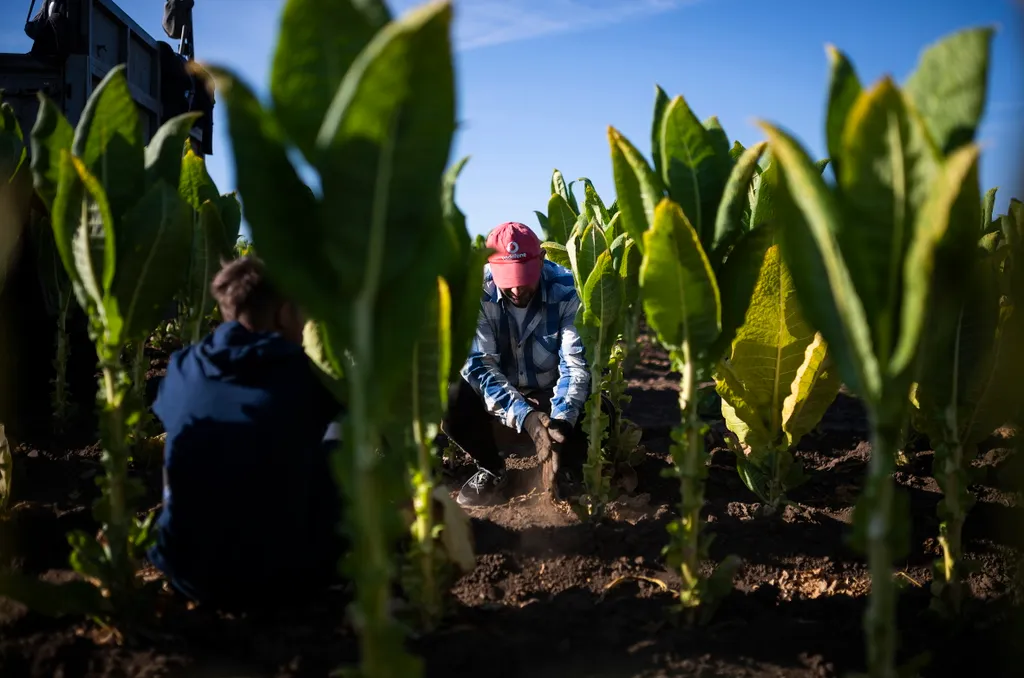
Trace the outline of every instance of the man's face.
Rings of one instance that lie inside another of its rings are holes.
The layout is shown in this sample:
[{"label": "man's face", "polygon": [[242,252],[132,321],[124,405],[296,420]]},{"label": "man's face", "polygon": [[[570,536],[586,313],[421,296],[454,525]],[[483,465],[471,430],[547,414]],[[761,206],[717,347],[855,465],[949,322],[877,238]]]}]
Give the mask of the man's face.
[{"label": "man's face", "polygon": [[531,285],[514,287],[500,290],[503,296],[515,306],[519,308],[524,308],[528,306],[533,299],[539,287],[539,282]]}]

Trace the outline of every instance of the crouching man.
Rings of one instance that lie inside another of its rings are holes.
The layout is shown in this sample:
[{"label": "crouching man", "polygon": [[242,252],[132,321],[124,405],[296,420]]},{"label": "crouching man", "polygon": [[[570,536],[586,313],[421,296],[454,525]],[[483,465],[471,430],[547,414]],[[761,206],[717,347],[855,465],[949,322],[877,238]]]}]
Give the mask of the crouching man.
[{"label": "crouching man", "polygon": [[474,459],[479,470],[463,485],[457,500],[463,506],[485,505],[504,500],[503,490],[508,479],[494,434],[493,421],[530,436],[542,461],[551,458],[556,491],[563,496],[579,481],[588,443],[583,428],[583,409],[591,387],[583,343],[574,324],[580,302],[571,271],[547,259],[537,236],[525,225],[511,221],[495,228],[487,237],[486,246],[495,250],[485,266],[477,332],[460,378],[450,387],[448,412],[442,427],[448,438]]},{"label": "crouching man", "polygon": [[339,500],[328,465],[329,444],[323,441],[330,423],[340,412],[340,405],[320,381],[302,346],[304,320],[296,305],[281,297],[265,276],[261,261],[247,256],[225,264],[211,285],[224,322],[201,342],[173,353],[152,410],[165,426],[164,503],[157,524],[157,539],[148,556],[153,564],[165,573],[171,586],[196,601],[226,608],[266,607],[316,593],[333,583],[344,544],[336,534]]}]

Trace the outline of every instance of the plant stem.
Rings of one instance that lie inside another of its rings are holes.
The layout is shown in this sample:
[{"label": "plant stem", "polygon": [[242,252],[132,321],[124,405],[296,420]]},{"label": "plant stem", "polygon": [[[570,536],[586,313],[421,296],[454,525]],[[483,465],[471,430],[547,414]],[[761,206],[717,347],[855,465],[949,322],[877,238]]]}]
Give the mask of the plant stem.
[{"label": "plant stem", "polygon": [[866,534],[868,562],[872,586],[864,621],[867,646],[868,666],[870,678],[896,678],[896,592],[893,573],[894,556],[891,547],[895,526],[895,486],[891,476],[895,468],[895,459],[899,444],[900,427],[872,420],[872,449],[868,467],[866,494],[871,498]]},{"label": "plant stem", "polygon": [[941,586],[941,594],[949,607],[949,612],[955,615],[960,613],[963,599],[963,588],[961,568],[963,555],[962,544],[962,535],[967,509],[960,497],[965,489],[962,484],[964,456],[962,446],[957,439],[950,443],[936,446],[936,458],[941,464],[943,499],[940,505],[940,514],[943,518],[940,527],[939,541],[943,554],[941,562],[943,580]]},{"label": "plant stem", "polygon": [[[417,468],[413,475],[413,497],[415,516],[413,535],[417,541],[421,573],[421,591],[420,608],[422,623],[425,630],[431,630],[440,616],[440,604],[438,587],[434,577],[435,572],[434,531],[432,505],[432,494],[434,485],[432,463],[430,452],[423,425],[423,418],[419,409],[419,398],[413,397],[413,434],[417,455]],[[417,343],[413,350],[412,393],[419,394],[419,368],[420,347]]]},{"label": "plant stem", "polygon": [[695,608],[699,603],[699,564],[700,511],[703,505],[703,484],[701,480],[700,466],[702,459],[702,442],[699,438],[700,426],[697,394],[696,369],[688,342],[684,342],[681,354],[681,377],[679,403],[682,416],[682,431],[685,436],[681,450],[682,459],[674,459],[680,476],[681,489],[680,518],[682,529],[680,572],[683,584],[680,598],[685,607]]},{"label": "plant stem", "polygon": [[126,490],[128,449],[126,443],[124,400],[123,389],[119,387],[120,362],[115,356],[112,361],[109,356],[102,360],[102,368],[105,402],[103,410],[105,421],[103,432],[104,464],[106,468],[109,515],[103,530],[110,556],[112,579],[109,583],[115,609],[123,609],[134,573],[130,560],[128,514]]},{"label": "plant stem", "polygon": [[66,319],[72,297],[71,292],[60,294],[60,306],[57,319],[56,355],[54,364],[55,368],[54,391],[53,397],[54,405],[55,429],[59,432],[63,431],[68,419],[68,393],[66,376],[69,353],[69,345],[66,327]]},{"label": "plant stem", "polygon": [[603,474],[602,443],[603,435],[601,423],[601,368],[595,365],[591,365],[591,391],[589,412],[588,458],[586,478],[586,489],[591,498],[590,511],[591,515],[599,514],[607,498],[603,489]]}]

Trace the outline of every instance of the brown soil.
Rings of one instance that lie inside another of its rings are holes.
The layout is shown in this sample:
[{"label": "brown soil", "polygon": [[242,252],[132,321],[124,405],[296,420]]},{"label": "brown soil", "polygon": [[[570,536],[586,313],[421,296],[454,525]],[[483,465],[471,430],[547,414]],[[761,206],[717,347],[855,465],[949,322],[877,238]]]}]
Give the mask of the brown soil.
[{"label": "brown soil", "polygon": [[[801,442],[798,452],[811,479],[791,494],[797,505],[774,517],[760,516],[758,499],[738,479],[732,454],[721,444],[722,422],[712,419],[708,442],[712,453],[705,514],[715,538],[707,568],[731,552],[744,560],[733,591],[708,625],[693,629],[676,624],[671,613],[676,575],[665,570],[661,551],[678,496],[678,485],[659,474],[668,464],[669,431],[678,420],[677,381],[662,350],[648,345],[630,380],[633,401],[626,414],[644,428],[645,463],[638,468],[638,490],[615,506],[609,519],[599,524],[581,523],[569,510],[529,493],[531,458],[514,453],[510,460],[514,485],[524,492],[503,505],[470,511],[478,555],[478,568],[455,583],[452,615],[437,632],[410,639],[410,646],[425,659],[428,675],[648,677],[663,676],[776,676],[790,678],[837,676],[864,669],[861,618],[870,584],[864,562],[847,544],[853,504],[859,493],[869,452],[864,413],[857,399],[841,393],[819,428]],[[158,574],[146,571],[164,614],[159,631],[132,645],[119,645],[79,618],[48,619],[0,597],[0,675],[37,677],[189,676],[193,677],[322,676],[356,657],[357,641],[345,620],[346,592],[333,590],[311,607],[286,611],[273,618],[239,618],[187,606],[161,589]],[[911,556],[899,564],[901,657],[931,653],[925,676],[1018,676],[1021,664],[1020,567],[1024,530],[1017,485],[1021,463],[1005,435],[987,442],[977,463],[982,476],[965,532],[967,554],[975,569],[968,582],[973,597],[961,624],[950,624],[928,613],[930,566],[937,554],[935,509],[941,493],[930,475],[932,452],[923,449],[895,477],[910,499],[913,515]],[[10,516],[0,522],[0,565],[52,578],[68,578],[67,530],[96,528],[89,514],[99,467],[98,446],[83,446],[83,433],[17,447],[15,497]],[[159,503],[159,459],[134,468],[148,486],[147,507]],[[461,460],[446,478],[454,493],[472,469]],[[161,374],[159,354],[150,376]]]}]

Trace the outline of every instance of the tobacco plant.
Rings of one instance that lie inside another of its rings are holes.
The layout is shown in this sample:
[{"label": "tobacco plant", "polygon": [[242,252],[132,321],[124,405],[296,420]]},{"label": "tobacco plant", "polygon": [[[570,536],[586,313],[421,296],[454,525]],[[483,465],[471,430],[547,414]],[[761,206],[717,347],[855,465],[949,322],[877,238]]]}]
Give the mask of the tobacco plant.
[{"label": "tobacco plant", "polygon": [[996,195],[994,189],[986,195],[976,257],[962,272],[958,282],[967,289],[959,304],[951,308],[948,317],[955,318],[953,333],[936,331],[937,341],[925,341],[922,373],[912,393],[914,426],[927,434],[934,447],[933,473],[945,496],[939,504],[941,557],[935,564],[932,588],[936,607],[950,615],[960,614],[964,600],[964,579],[968,571],[963,552],[962,534],[965,517],[976,500],[968,487],[974,482],[971,461],[977,456],[977,446],[997,428],[1013,418],[1021,402],[1019,379],[1013,368],[1015,348],[1024,340],[1017,318],[1024,300],[1016,296],[1013,280],[1024,266],[1024,224],[1020,201],[1011,200],[1009,213],[992,219],[992,204]]},{"label": "tobacco plant", "polygon": [[144,407],[132,394],[121,356],[127,345],[139,343],[152,331],[175,291],[176,274],[187,261],[187,207],[177,195],[183,144],[197,116],[189,113],[172,119],[160,128],[147,148],[144,144],[140,119],[128,89],[125,66],[113,68],[92,93],[74,130],[50,99],[40,93],[40,111],[32,133],[32,168],[36,189],[50,209],[55,243],[79,305],[86,311],[102,377],[98,394],[105,475],[99,481],[102,491],[93,511],[102,528],[98,542],[79,530],[69,535],[74,568],[106,591],[113,611],[129,617],[134,614],[136,559],[148,542],[152,514],[145,520],[136,519],[132,506],[143,490],[138,480],[128,478],[129,434]]},{"label": "tobacco plant", "polygon": [[854,544],[867,553],[873,586],[864,620],[869,674],[874,678],[893,678],[897,675],[894,562],[905,555],[909,546],[907,497],[892,482],[898,443],[909,413],[911,386],[920,373],[923,337],[942,343],[951,331],[957,317],[949,311],[963,300],[960,275],[969,268],[978,230],[978,148],[972,141],[984,105],[990,29],[961,31],[928,48],[903,90],[887,77],[863,90],[849,60],[833,48],[825,135],[836,178],[835,186],[827,185],[805,151],[786,131],[762,122],[780,170],[780,196],[777,204],[784,259],[792,274],[798,300],[809,321],[827,340],[842,379],[864,400],[869,414],[872,448],[865,488],[854,515]]},{"label": "tobacco plant", "polygon": [[[452,250],[439,194],[455,125],[455,96],[450,31],[451,3],[434,1],[393,20],[384,2],[332,0],[326,9],[338,20],[325,25],[323,1],[291,0],[285,5],[270,83],[271,106],[263,107],[249,88],[225,69],[212,71],[227,107],[229,130],[234,142],[236,175],[246,219],[272,278],[317,321],[327,363],[345,377],[347,414],[341,423],[343,446],[332,458],[333,471],[346,501],[343,513],[353,549],[344,563],[357,588],[352,613],[361,641],[361,674],[368,676],[416,676],[421,663],[402,649],[402,631],[390,609],[391,585],[396,575],[392,546],[406,527],[398,507],[407,496],[407,478],[401,469],[404,455],[377,452],[395,415],[392,409],[414,368],[413,351],[427,323],[437,279],[448,270]],[[288,155],[296,150],[320,177],[316,194],[301,180]]]},{"label": "tobacco plant", "polygon": [[841,383],[823,338],[807,321],[795,295],[792,276],[782,259],[774,237],[774,194],[777,172],[774,165],[770,165],[751,180],[748,224],[773,230],[772,244],[766,251],[743,324],[738,328],[729,353],[716,367],[715,380],[726,425],[737,441],[731,443],[736,455],[738,472],[745,485],[765,502],[765,513],[774,513],[785,498],[786,492],[805,481],[801,465],[790,452],[804,435],[813,430],[838,393]]},{"label": "tobacco plant", "polygon": [[61,433],[65,428],[74,412],[67,380],[67,367],[70,354],[70,345],[67,322],[74,295],[70,278],[63,265],[56,247],[50,215],[46,214],[34,219],[32,226],[37,255],[37,264],[44,301],[48,315],[55,318],[55,357],[53,361],[55,375],[52,381],[51,404],[55,431]]},{"label": "tobacco plant", "polygon": [[241,221],[241,208],[234,193],[220,194],[206,167],[204,159],[195,153],[188,141],[181,169],[180,195],[190,205],[192,233],[189,263],[186,269],[179,298],[179,322],[182,329],[182,343],[186,345],[199,342],[208,329],[208,319],[215,306],[210,289],[211,284],[223,261],[233,258]]},{"label": "tobacco plant", "polygon": [[704,501],[704,481],[707,474],[704,435],[706,427],[699,419],[698,381],[710,375],[730,344],[746,312],[759,267],[768,244],[764,229],[753,228],[744,219],[748,189],[766,144],[733,154],[726,135],[714,117],[702,124],[681,96],[671,100],[657,87],[652,135],[654,168],[627,139],[611,126],[608,133],[623,231],[631,237],[642,255],[639,279],[641,297],[647,321],[670,356],[673,369],[681,373],[680,396],[681,424],[672,432],[672,474],[680,483],[679,519],[669,525],[670,542],[665,549],[668,565],[680,573],[682,586],[678,596],[690,622],[709,617],[719,599],[729,590],[739,559],[729,555],[708,579],[698,572],[710,542],[702,533],[701,511]]}]

